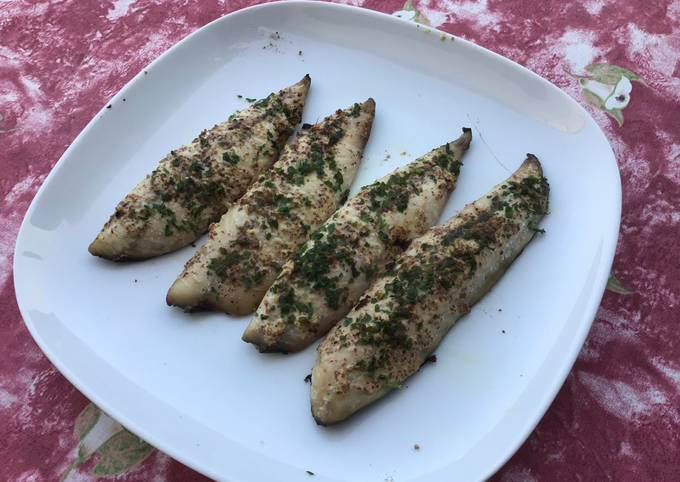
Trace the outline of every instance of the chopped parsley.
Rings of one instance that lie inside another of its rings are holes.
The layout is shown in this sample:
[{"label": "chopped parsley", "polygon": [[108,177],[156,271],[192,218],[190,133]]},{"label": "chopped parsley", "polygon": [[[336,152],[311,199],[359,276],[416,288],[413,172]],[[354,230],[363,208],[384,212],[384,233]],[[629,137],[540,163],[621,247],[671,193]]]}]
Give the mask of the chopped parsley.
[{"label": "chopped parsley", "polygon": [[438,155],[433,159],[436,164],[444,169],[457,175],[460,173],[460,169],[463,164],[460,160],[456,159],[449,151],[449,146],[447,143],[446,148],[447,153],[442,153]]},{"label": "chopped parsley", "polygon": [[354,103],[354,104],[348,115],[351,117],[357,117],[359,116],[361,112],[361,108],[360,104],[356,103]]},{"label": "chopped parsley", "polygon": [[311,303],[306,303],[302,302],[296,298],[293,288],[289,288],[280,294],[278,298],[279,308],[283,317],[287,318],[295,312],[300,312],[308,317],[312,316],[314,311]]},{"label": "chopped parsley", "polygon": [[218,277],[225,280],[228,276],[231,268],[247,257],[247,253],[244,251],[227,250],[226,248],[219,248],[220,256],[210,260],[208,264],[208,270],[214,273]]},{"label": "chopped parsley", "polygon": [[377,346],[375,345],[388,346],[394,348],[400,348],[409,349],[413,346],[413,341],[408,335],[405,325],[400,321],[386,320],[372,317],[371,315],[364,313],[357,318],[352,320],[351,324],[352,328],[358,332],[358,340],[359,344]]},{"label": "chopped parsley", "polygon": [[240,156],[232,152],[226,151],[225,151],[222,156],[222,160],[232,165],[236,165],[240,160]]},{"label": "chopped parsley", "polygon": [[341,302],[345,301],[348,295],[348,288],[337,285],[342,275],[332,275],[330,270],[336,260],[346,265],[349,269],[350,274],[354,279],[362,273],[355,266],[353,247],[345,240],[340,238],[336,230],[336,225],[332,223],[327,223],[311,235],[312,244],[306,248],[302,246],[295,259],[293,272],[296,279],[313,289],[324,294],[324,299],[328,307],[332,309],[338,309]]},{"label": "chopped parsley", "polygon": [[205,130],[200,133],[198,138],[200,147],[205,148],[209,147],[210,143],[206,135],[207,135],[207,131]]},{"label": "chopped parsley", "polygon": [[220,248],[218,257],[211,258],[207,266],[208,271],[223,281],[230,279],[240,281],[248,289],[255,285],[259,284],[264,278],[266,271],[258,267],[258,263],[253,258],[253,251],[244,246],[234,249]]},{"label": "chopped parsley", "polygon": [[402,213],[408,206],[410,195],[416,188],[409,180],[407,175],[401,174],[394,174],[385,182],[379,181],[370,186],[368,191],[372,209],[383,211],[397,210]]},{"label": "chopped parsley", "polygon": [[276,212],[283,215],[288,215],[291,211],[294,208],[295,204],[293,200],[281,194],[276,194],[274,197],[274,203],[276,207]]},{"label": "chopped parsley", "polygon": [[[399,349],[410,350],[416,340],[420,340],[423,323],[414,323],[413,310],[416,305],[433,292],[444,293],[472,274],[478,267],[478,256],[482,250],[496,246],[499,236],[507,236],[520,228],[519,213],[524,217],[545,213],[548,187],[544,179],[530,177],[518,182],[510,181],[501,186],[503,193],[486,197],[491,200],[489,208],[443,234],[440,239],[443,250],[437,250],[430,244],[423,244],[420,255],[397,268],[392,278],[385,284],[384,291],[360,301],[358,307],[373,303],[374,314],[363,313],[358,316],[346,318],[342,323],[354,333],[358,344],[376,346],[370,358],[361,360],[354,366],[389,384],[387,375],[379,372],[399,356]],[[542,232],[531,222],[528,228],[538,232]],[[409,335],[408,329],[415,330],[415,335]],[[381,195],[376,202],[382,202],[385,196]],[[380,302],[389,295],[389,302]]]},{"label": "chopped parsley", "polygon": [[520,181],[509,181],[503,184],[502,188],[509,192],[509,197],[515,201],[514,206],[519,209],[527,210],[533,214],[545,214],[547,207],[547,194],[549,190],[549,186],[546,178],[542,177],[529,176],[524,178]]}]

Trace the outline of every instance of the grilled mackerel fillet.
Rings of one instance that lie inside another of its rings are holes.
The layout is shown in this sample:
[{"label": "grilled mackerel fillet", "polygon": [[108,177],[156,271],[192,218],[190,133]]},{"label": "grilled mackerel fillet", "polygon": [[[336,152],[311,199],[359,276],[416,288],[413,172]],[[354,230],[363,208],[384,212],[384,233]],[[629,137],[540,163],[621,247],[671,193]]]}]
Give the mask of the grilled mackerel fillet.
[{"label": "grilled mackerel fillet", "polygon": [[133,189],[118,205],[114,213],[88,249],[91,254],[116,261],[145,259],[177,250],[195,241],[206,232],[210,224],[218,220],[235,200],[242,196],[260,173],[270,168],[282,148],[300,120],[311,80],[306,75],[301,81],[265,98],[234,114],[226,121],[200,133],[191,143],[172,151],[160,161],[159,166]]},{"label": "grilled mackerel fillet", "polygon": [[538,159],[531,154],[509,179],[494,188],[490,193],[464,208],[459,214],[444,224],[433,228],[412,243],[387,274],[375,282],[346,317],[334,327],[318,349],[318,358],[312,373],[311,403],[313,416],[318,423],[324,425],[340,422],[367,405],[383,396],[414,374],[438,345],[457,319],[470,311],[470,307],[488,291],[534,236],[537,224],[547,211],[549,190]]},{"label": "grilled mackerel fillet", "polygon": [[238,316],[253,312],[276,277],[283,264],[320,224],[324,222],[347,198],[348,189],[355,175],[371,129],[375,107],[374,101],[370,99],[365,102],[337,112],[306,131],[292,144],[284,148],[280,159],[271,170],[261,176],[253,187],[211,228],[208,241],[186,265],[183,272],[168,291],[167,303],[189,309],[214,309]]},{"label": "grilled mackerel fillet", "polygon": [[323,335],[340,319],[346,315],[386,263],[404,250],[411,240],[421,235],[437,221],[448,197],[455,187],[463,155],[471,142],[471,130],[466,128],[458,139],[433,150],[410,164],[364,188],[315,232],[294,258],[284,264],[282,271],[267,293],[243,335],[243,340],[254,344],[262,351],[291,352],[301,350]]}]

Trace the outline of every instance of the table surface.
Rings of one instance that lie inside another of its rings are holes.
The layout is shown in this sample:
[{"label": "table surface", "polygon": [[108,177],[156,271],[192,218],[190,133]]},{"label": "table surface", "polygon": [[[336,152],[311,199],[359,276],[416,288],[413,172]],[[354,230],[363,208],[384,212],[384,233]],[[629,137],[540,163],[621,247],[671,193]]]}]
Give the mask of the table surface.
[{"label": "table surface", "polygon": [[[406,1],[351,0],[346,2],[424,23],[477,43],[526,66],[559,86],[588,108],[614,147],[623,183],[623,214],[614,272],[588,339],[556,400],[529,439],[493,479],[501,481],[580,480],[680,480],[680,340],[678,333],[680,293],[680,69],[680,1],[586,0],[572,3],[555,0]],[[199,481],[204,478],[132,435],[83,397],[44,357],[23,325],[14,296],[12,261],[15,238],[26,209],[54,163],[91,118],[131,77],[177,41],[217,17],[259,1],[184,0],[46,1],[3,0],[0,13],[0,283],[0,480],[15,481],[68,480],[89,481],[117,475],[117,480]]]}]

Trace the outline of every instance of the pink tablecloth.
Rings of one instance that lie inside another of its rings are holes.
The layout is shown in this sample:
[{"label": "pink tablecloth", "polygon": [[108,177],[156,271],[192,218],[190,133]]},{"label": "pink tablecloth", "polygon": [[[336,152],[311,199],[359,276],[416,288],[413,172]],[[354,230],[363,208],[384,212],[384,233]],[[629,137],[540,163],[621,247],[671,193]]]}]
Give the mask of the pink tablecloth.
[{"label": "pink tablecloth", "polygon": [[[501,481],[564,480],[680,480],[680,66],[680,3],[676,0],[584,0],[572,3],[557,0],[397,1],[354,0],[347,2],[409,18],[466,38],[517,61],[557,84],[586,106],[605,131],[616,152],[623,184],[623,222],[614,270],[620,282],[612,280],[587,341],[555,402],[523,447],[494,478]],[[141,0],[90,1],[80,0],[44,1],[6,0],[0,4],[0,291],[0,481],[89,480],[118,474],[118,480],[201,480],[205,479],[136,438],[87,401],[47,361],[24,328],[15,301],[11,267],[14,242],[21,220],[34,194],[59,156],[104,103],[146,64],[183,37],[217,17],[256,2],[207,0],[161,1]]]}]

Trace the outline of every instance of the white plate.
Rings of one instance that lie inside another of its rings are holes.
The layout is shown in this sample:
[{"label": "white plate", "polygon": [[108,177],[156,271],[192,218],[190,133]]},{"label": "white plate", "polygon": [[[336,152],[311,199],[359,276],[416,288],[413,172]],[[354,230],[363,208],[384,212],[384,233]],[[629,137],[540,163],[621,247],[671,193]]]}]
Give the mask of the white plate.
[{"label": "white plate", "polygon": [[[576,102],[548,82],[512,62],[472,44],[408,22],[366,10],[322,3],[288,2],[253,7],[219,19],[180,42],[133,79],[83,131],[49,175],[26,215],[16,246],[15,277],[17,298],[26,324],[43,351],[72,383],[114,418],[163,451],[211,477],[233,481],[308,480],[307,469],[317,474],[314,480],[375,481],[475,480],[489,476],[517,449],[546,410],[564,380],[586,336],[602,295],[614,252],[620,216],[620,181],[613,153],[598,126]],[[303,382],[315,359],[314,348],[292,356],[264,356],[239,340],[248,318],[234,319],[218,314],[188,315],[164,305],[165,292],[194,248],[142,263],[114,264],[89,256],[86,248],[121,197],[171,149],[246,104],[236,96],[259,97],[298,80],[308,71],[314,80],[303,120],[311,123],[334,110],[373,95],[378,104],[374,128],[354,190],[459,134],[461,126],[473,126],[474,139],[457,188],[442,219],[482,194],[520,164],[527,151],[540,156],[552,187],[550,213],[543,225],[548,233],[532,243],[487,297],[457,325],[437,350],[438,360],[408,381],[407,386],[337,427],[319,428],[309,415],[309,386]]]}]

